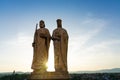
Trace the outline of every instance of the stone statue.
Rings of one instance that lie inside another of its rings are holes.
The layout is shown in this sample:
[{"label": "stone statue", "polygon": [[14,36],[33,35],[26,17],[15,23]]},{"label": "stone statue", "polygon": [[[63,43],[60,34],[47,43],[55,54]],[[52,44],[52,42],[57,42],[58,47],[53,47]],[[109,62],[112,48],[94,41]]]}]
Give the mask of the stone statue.
[{"label": "stone statue", "polygon": [[[33,71],[28,78],[28,80],[69,80],[70,77],[67,69],[67,57],[68,41],[68,35],[66,30],[62,28],[62,20],[58,19],[57,22],[57,30],[56,28],[53,32],[52,38],[50,35],[49,31],[45,27],[44,21],[41,20],[39,24],[40,28],[40,29],[35,28],[37,29],[36,30],[34,36],[34,40],[32,45],[33,45],[34,52],[32,66]],[[48,72],[46,71],[47,67],[46,68],[46,63],[48,60],[48,54],[50,43],[51,38],[53,40],[54,48],[54,52],[55,56],[54,57],[55,67],[55,71],[53,72]]]},{"label": "stone statue", "polygon": [[55,64],[54,62],[55,66],[55,71],[58,72],[68,72],[67,69],[67,56],[68,42],[68,35],[66,30],[62,28],[62,20],[61,19],[57,19],[57,29],[54,30],[52,36],[52,38],[54,46],[54,56],[55,54],[54,58],[55,62],[54,60]]},{"label": "stone statue", "polygon": [[37,27],[34,35],[34,40],[32,44],[34,53],[33,58],[33,60],[31,68],[34,70],[33,73],[41,73],[46,72],[47,67],[46,64],[48,60],[48,54],[50,43],[50,39],[51,37],[48,29],[45,28],[45,24],[43,20],[42,19],[39,23],[39,27],[41,28],[37,29]]}]

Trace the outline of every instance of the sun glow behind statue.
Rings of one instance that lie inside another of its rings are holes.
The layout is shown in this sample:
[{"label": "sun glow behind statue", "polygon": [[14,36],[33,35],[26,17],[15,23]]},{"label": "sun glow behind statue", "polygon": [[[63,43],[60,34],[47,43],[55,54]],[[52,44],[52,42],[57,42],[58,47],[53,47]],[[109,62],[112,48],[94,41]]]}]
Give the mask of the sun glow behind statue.
[{"label": "sun glow behind statue", "polygon": [[54,51],[53,47],[53,43],[52,40],[50,44],[49,55],[48,62],[46,64],[47,68],[48,66],[47,71],[55,71],[54,66],[54,53],[53,49]]}]

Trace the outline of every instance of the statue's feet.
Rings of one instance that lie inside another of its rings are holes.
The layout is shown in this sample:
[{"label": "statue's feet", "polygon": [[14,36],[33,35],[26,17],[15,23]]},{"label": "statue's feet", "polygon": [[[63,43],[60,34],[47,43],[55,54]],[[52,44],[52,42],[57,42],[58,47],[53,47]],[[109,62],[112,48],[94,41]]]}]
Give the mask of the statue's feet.
[{"label": "statue's feet", "polygon": [[36,69],[30,74],[42,74],[48,72],[46,70],[40,69]]}]

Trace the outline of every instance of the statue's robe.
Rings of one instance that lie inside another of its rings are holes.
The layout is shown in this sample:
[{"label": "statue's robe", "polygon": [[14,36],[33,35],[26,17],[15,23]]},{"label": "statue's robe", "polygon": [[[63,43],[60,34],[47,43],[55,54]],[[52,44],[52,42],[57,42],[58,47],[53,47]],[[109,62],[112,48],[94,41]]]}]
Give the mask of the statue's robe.
[{"label": "statue's robe", "polygon": [[34,42],[35,46],[33,48],[33,54],[34,52],[33,57],[32,67],[30,67],[34,70],[44,70],[42,71],[46,70],[47,66],[46,68],[46,64],[48,60],[48,54],[50,43],[50,34],[48,30],[49,29],[43,28],[41,28],[37,30],[36,31],[34,35]]},{"label": "statue's robe", "polygon": [[54,47],[54,58],[55,70],[58,71],[62,71],[66,72],[67,70],[67,56],[68,42],[68,35],[66,30],[62,28],[58,28],[54,30],[53,33],[52,37],[54,42],[53,41]]}]

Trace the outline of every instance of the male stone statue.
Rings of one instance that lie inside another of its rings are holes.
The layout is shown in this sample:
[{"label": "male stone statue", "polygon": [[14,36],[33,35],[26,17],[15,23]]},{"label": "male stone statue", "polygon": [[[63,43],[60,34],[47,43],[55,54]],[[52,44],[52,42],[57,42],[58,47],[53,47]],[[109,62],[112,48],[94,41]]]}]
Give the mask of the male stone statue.
[{"label": "male stone statue", "polygon": [[58,72],[68,73],[67,68],[67,56],[68,42],[68,35],[66,30],[62,28],[62,20],[61,19],[57,19],[57,29],[54,30],[52,36],[54,47],[54,56],[55,54],[54,58],[55,62],[54,60],[55,64],[55,71]]},{"label": "male stone statue", "polygon": [[43,20],[42,19],[39,23],[39,27],[41,28],[37,29],[37,27],[34,35],[34,40],[32,44],[34,51],[33,60],[31,68],[34,70],[33,73],[42,73],[46,72],[47,66],[46,68],[46,63],[48,60],[48,52],[50,43],[50,39],[51,37],[49,32],[48,29],[45,28],[45,24]]}]

